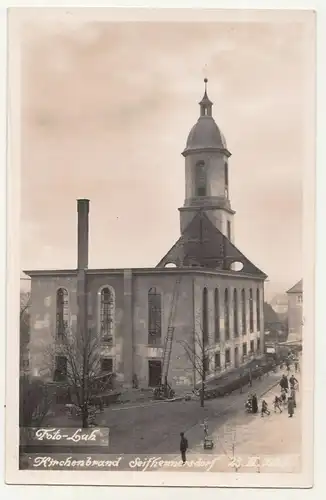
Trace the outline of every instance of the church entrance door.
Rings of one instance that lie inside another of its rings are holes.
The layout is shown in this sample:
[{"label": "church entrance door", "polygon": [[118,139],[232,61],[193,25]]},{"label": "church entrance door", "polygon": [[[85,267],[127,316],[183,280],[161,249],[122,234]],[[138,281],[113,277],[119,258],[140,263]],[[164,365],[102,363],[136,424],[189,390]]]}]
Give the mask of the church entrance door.
[{"label": "church entrance door", "polygon": [[160,360],[149,360],[148,362],[149,374],[149,384],[148,382],[149,387],[156,387],[160,385],[161,384],[162,368],[162,364]]}]

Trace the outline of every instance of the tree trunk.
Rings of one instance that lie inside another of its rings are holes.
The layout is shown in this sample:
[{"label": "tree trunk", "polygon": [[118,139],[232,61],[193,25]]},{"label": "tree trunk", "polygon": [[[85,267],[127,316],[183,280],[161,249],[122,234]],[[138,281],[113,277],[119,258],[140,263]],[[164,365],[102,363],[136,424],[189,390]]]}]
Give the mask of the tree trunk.
[{"label": "tree trunk", "polygon": [[82,415],[82,427],[84,428],[88,428],[88,406],[86,403],[84,406],[83,404]]},{"label": "tree trunk", "polygon": [[203,374],[202,381],[200,395],[200,406],[203,407],[204,407],[204,399],[205,387],[205,383],[204,376]]}]

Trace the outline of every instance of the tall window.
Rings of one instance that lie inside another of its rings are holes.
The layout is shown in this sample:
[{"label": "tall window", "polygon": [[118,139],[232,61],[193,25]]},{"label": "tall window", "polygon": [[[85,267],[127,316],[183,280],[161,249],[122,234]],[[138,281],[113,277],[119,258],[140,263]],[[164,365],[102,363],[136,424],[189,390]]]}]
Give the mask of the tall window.
[{"label": "tall window", "polygon": [[112,345],[113,339],[114,322],[115,304],[114,291],[109,287],[105,287],[101,290],[100,299],[100,334],[103,341]]},{"label": "tall window", "polygon": [[257,323],[257,331],[260,331],[260,293],[259,289],[257,289],[256,294],[256,305]]},{"label": "tall window", "polygon": [[154,287],[149,290],[148,295],[148,345],[154,345],[161,344],[161,339],[162,325],[161,327],[162,317],[161,294],[157,291],[158,290]]},{"label": "tall window", "polygon": [[207,288],[203,288],[203,296],[202,313],[203,339],[203,344],[205,347],[208,343],[208,292]]},{"label": "tall window", "polygon": [[230,349],[226,349],[225,352],[225,362],[227,366],[231,361],[230,353]]},{"label": "tall window", "polygon": [[56,334],[58,339],[62,339],[67,332],[69,324],[69,310],[68,291],[64,288],[60,288],[57,290],[56,301]]},{"label": "tall window", "polygon": [[242,289],[241,294],[241,301],[242,305],[241,309],[242,315],[242,335],[245,335],[246,333],[246,302],[245,291],[246,290]]},{"label": "tall window", "polygon": [[228,289],[225,289],[224,300],[224,316],[225,336],[225,340],[229,340],[230,336],[230,331],[229,326],[230,328],[229,319],[229,296]]},{"label": "tall window", "polygon": [[206,172],[205,163],[203,162],[198,162],[196,165],[196,177],[195,181],[196,187],[196,196],[206,196],[206,184],[207,186],[206,179]]},{"label": "tall window", "polygon": [[247,356],[247,343],[243,343],[243,356]]},{"label": "tall window", "polygon": [[214,300],[215,320],[215,343],[218,343],[220,340],[220,309],[219,296],[219,292],[218,288],[215,289]]},{"label": "tall window", "polygon": [[229,163],[225,162],[224,167],[225,186],[225,195],[228,199],[229,193],[229,183],[228,168],[228,164]]},{"label": "tall window", "polygon": [[249,294],[249,305],[250,323],[250,332],[252,333],[254,330],[254,321],[253,304],[253,293],[252,289],[250,289]]},{"label": "tall window", "polygon": [[230,241],[231,239],[231,222],[229,221],[227,221],[227,236]]},{"label": "tall window", "polygon": [[233,310],[234,328],[234,335],[237,337],[239,335],[238,322],[238,298],[237,291],[238,290],[234,289],[233,298]]}]

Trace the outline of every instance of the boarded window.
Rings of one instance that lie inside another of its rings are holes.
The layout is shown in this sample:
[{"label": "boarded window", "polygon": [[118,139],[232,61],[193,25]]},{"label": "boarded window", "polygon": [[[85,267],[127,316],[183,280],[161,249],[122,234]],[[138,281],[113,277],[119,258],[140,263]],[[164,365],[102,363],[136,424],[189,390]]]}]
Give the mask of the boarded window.
[{"label": "boarded window", "polygon": [[54,381],[58,381],[58,382],[66,380],[68,371],[67,370],[67,359],[65,356],[59,355],[55,357],[55,366]]},{"label": "boarded window", "polygon": [[221,366],[221,360],[220,353],[215,353],[215,370],[220,370]]},{"label": "boarded window", "polygon": [[68,333],[69,321],[69,308],[68,291],[64,288],[60,288],[57,290],[56,303],[56,334],[58,339],[62,339]]},{"label": "boarded window", "polygon": [[112,344],[113,340],[114,320],[115,308],[115,304],[114,291],[109,287],[105,287],[101,290],[100,299],[100,334],[103,341],[107,343]]},{"label": "boarded window", "polygon": [[101,372],[107,372],[112,373],[113,371],[113,359],[111,358],[101,358]]},{"label": "boarded window", "polygon": [[149,290],[148,295],[148,345],[154,345],[161,344],[162,316],[161,295],[154,286]]}]

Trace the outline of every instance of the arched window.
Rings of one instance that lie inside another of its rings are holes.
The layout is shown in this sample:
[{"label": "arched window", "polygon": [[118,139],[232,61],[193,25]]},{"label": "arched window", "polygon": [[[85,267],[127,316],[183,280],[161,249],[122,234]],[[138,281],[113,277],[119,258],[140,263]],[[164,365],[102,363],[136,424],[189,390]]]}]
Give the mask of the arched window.
[{"label": "arched window", "polygon": [[225,289],[224,298],[224,320],[225,336],[225,340],[229,340],[230,336],[230,332],[229,313],[229,296],[228,289]]},{"label": "arched window", "polygon": [[254,319],[253,302],[253,293],[252,289],[250,289],[249,294],[249,306],[250,324],[250,332],[252,333],[254,330]]},{"label": "arched window", "polygon": [[100,293],[100,334],[103,341],[109,344],[113,343],[114,326],[115,304],[115,298],[113,289],[110,287],[103,287]]},{"label": "arched window", "polygon": [[246,290],[242,289],[241,294],[241,301],[242,305],[241,309],[242,315],[242,335],[245,335],[246,333],[246,302],[245,291]]},{"label": "arched window", "polygon": [[219,292],[218,288],[215,289],[214,300],[215,322],[215,343],[218,343],[220,340],[220,309]]},{"label": "arched window", "polygon": [[206,346],[208,342],[208,292],[207,288],[203,288],[203,296],[202,313],[203,317],[202,315],[203,339],[203,345]]},{"label": "arched window", "polygon": [[224,171],[225,189],[225,197],[228,198],[229,194],[229,181],[228,168],[228,164],[226,161],[224,164]]},{"label": "arched window", "polygon": [[234,289],[233,298],[233,310],[234,328],[234,335],[236,338],[239,334],[238,323],[238,298],[237,291],[238,290]]},{"label": "arched window", "polygon": [[260,331],[260,293],[259,289],[257,289],[256,294],[256,305],[257,323],[257,331]]},{"label": "arched window", "polygon": [[57,338],[62,339],[67,333],[69,325],[69,308],[68,291],[64,288],[58,288],[56,296],[56,334]]},{"label": "arched window", "polygon": [[205,163],[202,161],[196,164],[195,179],[196,192],[196,196],[200,197],[202,196],[206,196],[206,172]]},{"label": "arched window", "polygon": [[156,345],[161,344],[162,317],[161,294],[157,291],[158,290],[154,287],[149,290],[148,295],[148,345]]}]

